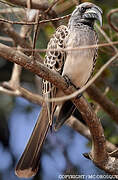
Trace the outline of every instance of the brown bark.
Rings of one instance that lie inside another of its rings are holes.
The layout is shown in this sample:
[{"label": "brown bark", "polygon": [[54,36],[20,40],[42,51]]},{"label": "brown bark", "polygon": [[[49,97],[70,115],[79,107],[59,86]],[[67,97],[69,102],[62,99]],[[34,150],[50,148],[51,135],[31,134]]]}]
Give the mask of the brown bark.
[{"label": "brown bark", "polygon": [[99,89],[93,84],[87,89],[87,92],[91,98],[95,100],[104,110],[105,111],[106,111],[113,120],[117,123],[118,123],[118,107],[111,101],[105,96],[103,95],[105,94],[101,93]]}]

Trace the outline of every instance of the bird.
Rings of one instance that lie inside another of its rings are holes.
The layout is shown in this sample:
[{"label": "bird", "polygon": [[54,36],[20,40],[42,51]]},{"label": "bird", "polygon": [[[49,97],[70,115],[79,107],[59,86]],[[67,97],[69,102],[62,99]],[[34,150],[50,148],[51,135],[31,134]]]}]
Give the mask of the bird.
[{"label": "bird", "polygon": [[[85,85],[89,80],[93,72],[95,66],[97,54],[97,47],[85,49],[83,49],[64,51],[65,48],[69,49],[77,48],[81,46],[97,45],[98,41],[98,37],[96,32],[94,29],[94,25],[96,20],[100,21],[100,25],[102,25],[102,9],[94,4],[89,2],[85,2],[77,6],[74,11],[73,11],[69,20],[68,26],[62,25],[58,27],[56,31],[53,35],[48,44],[47,48],[48,50],[45,57],[44,64],[46,67],[53,71],[55,71],[62,75],[68,83],[72,83],[77,89]],[[48,130],[52,127],[53,123],[53,118],[55,110],[58,104],[60,107],[58,116],[55,125],[55,129],[58,129],[73,112],[78,113],[76,108],[71,101],[70,99],[59,104],[52,102],[47,102],[42,105],[42,109],[27,145],[21,157],[16,166],[15,173],[18,177],[22,177],[27,178],[34,176],[38,172],[39,168],[40,158],[42,147],[44,143]],[[46,80],[43,80],[43,95],[45,99],[55,97],[62,96],[63,92],[55,87],[53,84]]]}]

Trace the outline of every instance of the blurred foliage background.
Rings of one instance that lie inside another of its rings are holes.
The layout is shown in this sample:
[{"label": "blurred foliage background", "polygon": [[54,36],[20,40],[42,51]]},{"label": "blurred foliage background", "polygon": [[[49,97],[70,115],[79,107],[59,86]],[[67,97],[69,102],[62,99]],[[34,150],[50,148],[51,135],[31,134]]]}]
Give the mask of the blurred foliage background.
[{"label": "blurred foliage background", "polygon": [[[37,105],[33,104],[22,98],[18,97],[9,96],[5,94],[1,93],[0,96],[0,180],[15,180],[20,179],[15,176],[14,171],[15,165],[24,149],[35,123],[41,108]],[[77,174],[81,175],[98,174],[105,174],[104,172],[94,166],[91,161],[84,158],[83,153],[89,152],[90,148],[90,142],[85,138],[80,135],[68,127],[64,125],[56,134],[55,132],[49,133],[45,144],[42,153],[40,166],[40,170],[39,174],[32,179],[39,180],[54,180],[58,179],[60,174]],[[106,95],[110,99],[118,106],[118,69],[118,61],[117,61],[107,68],[97,80],[95,83],[100,90],[104,92],[107,86],[109,90]],[[112,30],[108,23],[107,18],[107,14],[111,9],[118,8],[118,0],[114,0],[110,1],[106,0],[89,0],[99,6],[103,9],[103,25],[102,29],[106,32],[109,38],[113,41],[118,41],[118,33]],[[102,122],[105,132],[106,138],[113,143],[117,145],[118,143],[118,126],[100,107],[98,114]],[[21,7],[11,6],[5,4],[0,2],[0,17],[5,19],[12,20],[23,20],[25,13],[21,13],[21,10],[25,12],[25,9]],[[38,38],[36,42],[36,48],[46,48],[49,40],[55,30],[54,26],[50,23],[39,25],[39,31]],[[35,75],[24,69],[21,76],[21,85],[25,87],[33,92],[39,93],[38,84]],[[75,7],[77,0],[62,0],[55,6],[55,10],[58,16],[66,15],[72,12]],[[99,54],[95,72],[96,73],[103,64],[109,60],[115,53],[112,47],[103,47],[99,49]],[[4,81],[8,81],[10,78],[13,66],[10,62],[0,58],[0,84]],[[3,43],[9,46],[15,46],[11,38],[6,39],[6,35],[2,31],[2,26],[0,23],[0,43]],[[117,27],[118,21],[118,12],[111,18]],[[100,43],[107,42],[103,36],[98,31],[99,35]],[[21,25],[13,25],[16,32],[20,33]],[[62,24],[67,24],[67,20],[64,20],[59,22]],[[54,1],[50,0],[44,2],[50,4]],[[95,103],[92,99],[88,98],[89,101]],[[31,39],[33,36],[33,30],[31,35]],[[16,9],[20,8],[17,13]],[[42,55],[44,58],[44,52]],[[85,2],[86,0],[80,1]]]}]

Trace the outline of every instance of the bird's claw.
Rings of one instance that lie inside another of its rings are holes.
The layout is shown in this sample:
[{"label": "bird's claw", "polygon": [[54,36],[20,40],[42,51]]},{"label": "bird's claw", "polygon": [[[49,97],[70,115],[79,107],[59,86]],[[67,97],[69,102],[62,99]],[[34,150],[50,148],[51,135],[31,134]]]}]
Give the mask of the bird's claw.
[{"label": "bird's claw", "polygon": [[77,90],[77,88],[71,81],[67,75],[63,75],[64,78],[66,82],[68,87],[70,86],[74,86],[74,88],[76,88]]},{"label": "bird's claw", "polygon": [[[77,88],[71,81],[67,75],[65,75],[63,76],[68,86],[69,87],[70,86],[72,86],[77,90],[81,89],[79,87]],[[79,98],[82,96],[82,93],[81,93],[76,97]]]}]

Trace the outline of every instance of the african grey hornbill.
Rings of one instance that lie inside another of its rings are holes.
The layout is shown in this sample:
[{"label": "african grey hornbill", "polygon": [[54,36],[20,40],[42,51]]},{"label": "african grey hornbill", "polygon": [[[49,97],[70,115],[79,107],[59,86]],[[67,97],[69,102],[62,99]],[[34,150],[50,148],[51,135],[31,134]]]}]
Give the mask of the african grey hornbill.
[{"label": "african grey hornbill", "polygon": [[[66,52],[62,50],[65,48],[76,48],[81,46],[92,45],[97,44],[98,40],[97,35],[94,29],[94,24],[95,20],[99,20],[102,25],[102,10],[97,6],[88,2],[86,2],[76,7],[71,16],[67,27],[63,25],[58,28],[48,44],[48,49],[54,49],[54,51],[47,51],[44,63],[48,68],[61,74],[73,84],[76,88],[80,88],[87,83],[93,71],[95,65],[97,53],[97,48],[79,49],[75,51],[70,50]],[[36,124],[29,141],[23,154],[16,167],[16,175],[20,177],[29,177],[34,175],[37,173],[39,166],[39,162],[41,149],[47,133],[49,128],[52,124],[53,115],[56,108],[57,104],[53,102],[44,104],[41,112]],[[74,112],[76,108],[71,101],[61,102],[60,111],[56,123],[56,128],[60,127],[70,115]],[[59,90],[52,84],[46,80],[43,80],[43,94],[45,98],[57,97],[62,95],[61,90]]]}]

